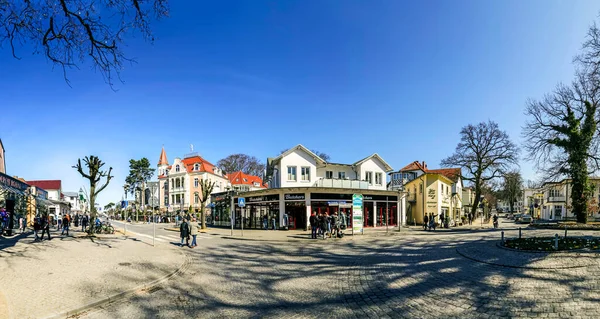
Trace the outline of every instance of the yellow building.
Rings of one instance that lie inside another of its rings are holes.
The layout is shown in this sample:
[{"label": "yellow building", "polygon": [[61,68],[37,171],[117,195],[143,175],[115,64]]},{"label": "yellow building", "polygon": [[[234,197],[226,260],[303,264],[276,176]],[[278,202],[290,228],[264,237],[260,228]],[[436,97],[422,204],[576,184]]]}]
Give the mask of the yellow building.
[{"label": "yellow building", "polygon": [[453,194],[452,189],[453,181],[449,178],[439,173],[425,173],[405,185],[405,189],[408,193],[407,199],[409,205],[407,208],[407,220],[409,224],[423,224],[423,218],[426,214],[429,216],[434,216],[436,222],[440,222],[440,215],[443,215],[450,220],[455,221],[458,217],[460,210],[456,210],[454,206]]}]

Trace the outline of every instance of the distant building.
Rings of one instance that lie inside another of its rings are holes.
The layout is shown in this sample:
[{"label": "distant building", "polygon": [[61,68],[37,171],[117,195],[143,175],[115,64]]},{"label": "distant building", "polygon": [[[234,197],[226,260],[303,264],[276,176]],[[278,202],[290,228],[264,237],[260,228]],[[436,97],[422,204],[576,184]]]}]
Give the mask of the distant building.
[{"label": "distant building", "polygon": [[70,213],[69,203],[64,200],[64,196],[62,192],[62,184],[61,180],[37,180],[33,181],[25,181],[28,185],[43,189],[47,192],[47,198],[50,203],[48,206],[48,213],[52,215],[56,218],[59,218],[67,213]]},{"label": "distant building", "polygon": [[5,174],[6,174],[6,167],[5,154],[5,150],[1,138],[0,140],[0,173]]},{"label": "distant building", "polygon": [[163,211],[175,212],[180,211],[188,212],[190,205],[195,212],[200,209],[202,194],[200,183],[201,180],[207,180],[214,183],[212,194],[225,191],[229,182],[223,171],[203,158],[197,153],[186,154],[183,159],[177,157],[170,165],[163,147],[158,164],[158,178],[159,182],[158,193],[160,209]]},{"label": "distant building", "polygon": [[70,204],[71,214],[82,214],[85,210],[85,203],[81,202],[79,196],[80,195],[76,192],[66,192],[66,191],[62,193],[63,195],[64,201],[65,201]]},{"label": "distant building", "polygon": [[228,173],[227,176],[231,185],[233,189],[239,192],[243,192],[250,191],[259,190],[267,188],[267,187],[263,182],[261,178],[257,176],[246,174],[240,171],[236,172]]}]

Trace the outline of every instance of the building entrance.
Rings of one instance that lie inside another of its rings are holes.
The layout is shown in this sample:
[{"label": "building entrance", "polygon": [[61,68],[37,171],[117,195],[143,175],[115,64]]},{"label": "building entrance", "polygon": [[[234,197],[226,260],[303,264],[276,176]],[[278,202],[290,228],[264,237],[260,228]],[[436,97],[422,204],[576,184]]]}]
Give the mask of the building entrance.
[{"label": "building entrance", "polygon": [[288,228],[292,230],[295,229],[305,229],[307,225],[306,224],[306,204],[303,202],[285,202],[285,211],[288,215]]}]

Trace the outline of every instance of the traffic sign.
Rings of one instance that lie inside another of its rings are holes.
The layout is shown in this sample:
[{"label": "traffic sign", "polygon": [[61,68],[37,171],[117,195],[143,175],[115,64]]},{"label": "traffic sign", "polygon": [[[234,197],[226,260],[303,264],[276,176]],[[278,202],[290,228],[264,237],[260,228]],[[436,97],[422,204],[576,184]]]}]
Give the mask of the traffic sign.
[{"label": "traffic sign", "polygon": [[238,197],[238,206],[241,207],[245,207],[245,198],[240,197],[239,199]]}]

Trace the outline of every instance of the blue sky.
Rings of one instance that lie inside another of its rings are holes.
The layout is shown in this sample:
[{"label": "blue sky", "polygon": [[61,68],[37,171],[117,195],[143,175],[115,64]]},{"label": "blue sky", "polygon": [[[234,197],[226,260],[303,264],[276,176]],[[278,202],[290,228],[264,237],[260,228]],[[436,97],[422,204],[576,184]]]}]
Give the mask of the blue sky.
[{"label": "blue sky", "polygon": [[[213,163],[232,153],[246,153],[264,160],[297,143],[330,154],[332,161],[351,163],[376,151],[396,170],[415,160],[426,161],[431,169],[455,150],[461,126],[494,119],[518,144],[524,119],[523,110],[527,98],[540,98],[561,81],[570,81],[573,75],[572,58],[580,47],[589,26],[597,17],[600,7],[598,1],[376,1],[235,1],[191,2],[171,1],[171,17],[153,25],[157,40],[153,46],[142,41],[140,35],[129,42],[125,52],[138,61],[121,72],[125,83],[117,85],[114,93],[86,63],[69,73],[72,88],[64,83],[61,72],[42,57],[21,49],[22,60],[14,60],[6,47],[0,53],[0,137],[5,144],[8,174],[31,179],[63,179],[63,191],[77,191],[85,182],[71,167],[79,157],[91,154],[98,155],[114,169],[115,178],[100,198],[101,204],[120,199],[129,159],[147,157],[156,165],[163,144],[170,160],[189,152],[189,145]],[[525,179],[535,177],[531,164],[520,162]]]}]

